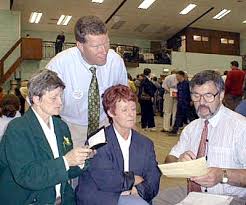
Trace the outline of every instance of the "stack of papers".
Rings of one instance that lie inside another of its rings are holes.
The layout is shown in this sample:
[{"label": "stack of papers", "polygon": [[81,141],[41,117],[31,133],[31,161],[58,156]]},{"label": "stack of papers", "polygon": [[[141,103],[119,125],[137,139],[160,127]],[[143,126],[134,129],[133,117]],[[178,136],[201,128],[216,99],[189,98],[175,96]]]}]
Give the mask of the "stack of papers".
[{"label": "stack of papers", "polygon": [[166,164],[158,165],[163,175],[167,176],[167,177],[186,178],[190,178],[190,177],[206,175],[208,171],[208,170],[205,157],[204,157],[194,160],[182,162],[178,162]]},{"label": "stack of papers", "polygon": [[204,193],[194,192],[190,192],[189,194],[184,200],[177,204],[175,205],[206,205],[210,204],[215,205],[229,205],[233,199],[234,198],[230,196],[220,195],[215,195]]}]

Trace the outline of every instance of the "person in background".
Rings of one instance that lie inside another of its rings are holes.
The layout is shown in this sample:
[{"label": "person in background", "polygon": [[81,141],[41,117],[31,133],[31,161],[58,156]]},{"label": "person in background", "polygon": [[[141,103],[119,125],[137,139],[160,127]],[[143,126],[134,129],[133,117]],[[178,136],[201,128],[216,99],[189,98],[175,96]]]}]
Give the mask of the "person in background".
[{"label": "person in background", "polygon": [[237,61],[232,61],[231,64],[231,71],[228,72],[227,77],[225,83],[225,94],[224,101],[223,101],[225,106],[232,110],[235,110],[236,106],[241,102],[243,96],[243,92],[246,79],[246,75],[245,72],[239,69],[239,65]]},{"label": "person in background", "polygon": [[106,90],[103,96],[103,104],[105,111],[110,119],[111,125],[106,128],[105,132],[107,144],[97,149],[97,154],[90,161],[90,165],[87,171],[80,176],[79,185],[76,189],[77,205],[148,205],[157,194],[159,189],[160,177],[160,172],[157,165],[153,142],[148,138],[135,131],[134,129],[136,121],[136,105],[137,97],[131,90],[129,87],[122,85],[117,85],[111,87]]},{"label": "person in background", "polygon": [[20,110],[19,110],[21,115],[23,115],[25,111],[25,98],[22,96],[19,88],[15,88],[14,90],[14,94],[19,98],[20,106]]},{"label": "person in background", "polygon": [[107,88],[113,85],[120,84],[127,85],[127,73],[123,59],[117,54],[114,50],[110,49],[110,43],[106,26],[102,20],[95,16],[84,16],[77,20],[74,31],[76,42],[76,46],[63,51],[57,55],[47,64],[46,68],[55,71],[64,82],[66,86],[63,98],[64,105],[61,114],[62,119],[67,123],[70,129],[72,137],[74,143],[74,147],[81,147],[85,142],[89,135],[100,127],[108,124],[107,116],[103,109],[101,96]]},{"label": "person in background", "polygon": [[171,131],[173,126],[175,122],[175,118],[177,109],[177,97],[170,92],[172,90],[170,89],[177,90],[177,86],[178,82],[176,76],[176,70],[172,70],[171,73],[171,75],[165,77],[162,86],[165,90],[164,99],[164,104],[163,108],[164,112],[163,119],[163,129],[160,131],[164,132],[168,132]]},{"label": "person in background", "polygon": [[[4,95],[4,91],[2,87],[0,87],[0,104],[2,100]],[[0,108],[0,114],[1,112],[1,106]]]},{"label": "person in background", "polygon": [[137,91],[137,89],[133,80],[132,81],[132,76],[128,73],[127,72],[128,81],[128,85],[133,92],[136,93]]},{"label": "person in background", "polygon": [[28,109],[30,105],[30,102],[28,98],[28,87],[27,89],[28,80],[25,80],[21,81],[21,86],[19,90],[20,90],[21,95],[25,100],[24,112],[26,112]]},{"label": "person in background", "polygon": [[154,95],[153,103],[153,107],[154,113],[155,115],[158,111],[158,104],[159,90],[161,86],[157,80],[158,80],[156,76],[153,76],[152,78],[152,82],[155,86],[156,87],[156,91]]},{"label": "person in background", "polygon": [[245,205],[246,199],[246,168],[246,151],[245,147],[246,141],[246,118],[243,116],[223,106],[222,102],[224,95],[224,82],[220,75],[216,72],[211,70],[205,70],[194,75],[190,82],[191,98],[193,100],[199,119],[193,121],[185,127],[181,134],[179,141],[171,150],[169,154],[165,159],[165,163],[180,162],[194,160],[203,157],[207,160],[208,173],[202,176],[192,177],[188,180],[187,186],[171,188],[165,190],[159,195],[163,205],[169,205],[176,204],[185,198],[188,192],[205,192],[209,194],[229,195],[234,197],[235,202],[231,203],[232,205],[236,204]]},{"label": "person in background", "polygon": [[61,32],[58,36],[57,34],[55,45],[55,54],[57,54],[62,51],[63,45],[65,41],[65,37],[64,32]]},{"label": "person in background", "polygon": [[65,86],[55,72],[48,70],[41,70],[30,79],[28,87],[29,91],[29,99],[32,105],[27,112],[21,117],[16,118],[10,121],[0,144],[0,194],[1,204],[11,205],[18,204],[36,204],[75,205],[74,192],[68,180],[81,174],[82,168],[86,169],[87,165],[85,161],[94,155],[93,151],[86,147],[73,148],[73,145],[68,127],[62,120],[54,115],[59,115],[62,105],[61,97]]},{"label": "person in background", "polygon": [[138,97],[141,109],[141,128],[147,131],[148,127],[150,131],[156,131],[155,124],[153,106],[153,100],[156,89],[155,85],[151,82],[150,77],[151,73],[151,69],[147,68],[145,68],[143,74],[144,74],[144,78],[141,83],[139,90]]},{"label": "person in background", "polygon": [[235,112],[236,112],[246,117],[246,99],[245,99],[241,101],[240,104],[236,107]]},{"label": "person in background", "polygon": [[181,127],[185,124],[188,124],[188,120],[189,116],[188,115],[190,111],[191,100],[190,93],[189,81],[187,79],[186,81],[185,75],[186,75],[184,71],[179,71],[176,73],[176,77],[179,83],[177,85],[177,91],[178,89],[177,96],[177,110],[175,122],[172,131],[168,134],[175,135],[176,135],[180,127]]},{"label": "person in background", "polygon": [[225,73],[222,75],[223,82],[224,81],[225,82],[227,77],[228,71],[227,70],[223,72]]},{"label": "person in background", "polygon": [[20,117],[21,115],[19,111],[20,107],[20,102],[17,96],[16,96],[12,94],[7,94],[6,96],[5,94],[0,104],[1,110],[2,110],[0,114],[0,142],[2,138],[2,137],[7,126],[9,122],[13,119],[17,117]]}]

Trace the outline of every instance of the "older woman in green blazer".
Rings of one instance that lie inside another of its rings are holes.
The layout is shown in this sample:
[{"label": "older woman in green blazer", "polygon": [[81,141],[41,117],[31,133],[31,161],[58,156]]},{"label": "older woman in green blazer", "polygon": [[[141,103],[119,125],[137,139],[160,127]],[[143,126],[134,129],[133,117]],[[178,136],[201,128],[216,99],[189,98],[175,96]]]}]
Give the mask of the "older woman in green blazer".
[{"label": "older woman in green blazer", "polygon": [[54,116],[59,114],[62,106],[62,102],[61,98],[65,85],[53,71],[43,70],[29,80],[29,98],[31,106],[24,116],[17,118],[10,122],[6,130],[0,145],[0,198],[1,204],[8,205],[12,205],[37,204],[41,205],[52,204],[62,204],[66,205],[75,204],[73,189],[68,182],[71,178],[78,176],[82,171],[86,160],[94,154],[92,150],[87,148],[79,148],[73,149],[70,133],[67,125],[59,118]]}]

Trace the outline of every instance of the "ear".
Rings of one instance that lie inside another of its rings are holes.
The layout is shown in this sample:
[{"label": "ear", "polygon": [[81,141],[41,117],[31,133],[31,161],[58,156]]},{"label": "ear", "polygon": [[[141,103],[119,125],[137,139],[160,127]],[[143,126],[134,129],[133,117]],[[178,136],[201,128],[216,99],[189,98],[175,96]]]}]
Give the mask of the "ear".
[{"label": "ear", "polygon": [[220,94],[220,100],[221,102],[224,98],[224,92],[223,90]]},{"label": "ear", "polygon": [[76,43],[77,48],[83,53],[83,43],[80,43],[78,40]]},{"label": "ear", "polygon": [[33,103],[36,105],[39,105],[40,103],[40,97],[38,96],[33,96],[32,101],[33,99]]},{"label": "ear", "polygon": [[116,116],[109,110],[108,109],[107,114],[112,118],[114,118]]}]

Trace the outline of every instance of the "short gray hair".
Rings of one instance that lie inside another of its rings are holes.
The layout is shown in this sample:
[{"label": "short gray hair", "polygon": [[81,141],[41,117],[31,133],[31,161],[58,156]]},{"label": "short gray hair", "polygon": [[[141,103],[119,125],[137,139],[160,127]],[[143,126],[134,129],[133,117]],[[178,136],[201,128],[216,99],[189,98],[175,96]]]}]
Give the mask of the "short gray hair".
[{"label": "short gray hair", "polygon": [[46,91],[51,91],[59,87],[63,89],[65,89],[65,85],[61,79],[58,76],[56,72],[47,69],[44,69],[40,70],[32,76],[28,83],[28,96],[31,104],[33,104],[33,97],[36,96],[40,97],[40,98],[44,95]]},{"label": "short gray hair", "polygon": [[190,86],[191,90],[197,85],[202,85],[210,81],[214,83],[217,89],[220,93],[223,91],[224,91],[224,82],[222,78],[219,73],[213,70],[204,70],[194,75],[190,82]]}]

